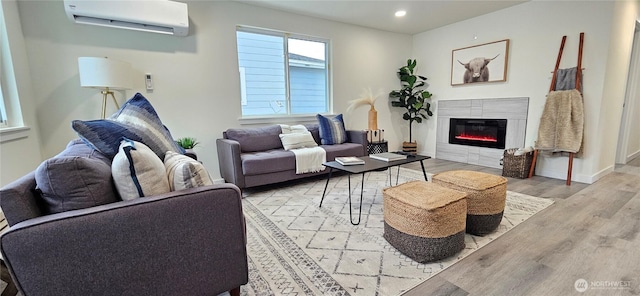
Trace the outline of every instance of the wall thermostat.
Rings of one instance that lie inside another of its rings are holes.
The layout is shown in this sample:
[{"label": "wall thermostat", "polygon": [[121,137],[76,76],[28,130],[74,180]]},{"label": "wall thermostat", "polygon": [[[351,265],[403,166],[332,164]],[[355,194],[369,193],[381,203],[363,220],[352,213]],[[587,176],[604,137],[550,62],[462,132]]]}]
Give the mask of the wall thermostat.
[{"label": "wall thermostat", "polygon": [[146,73],[145,76],[145,82],[146,88],[148,91],[153,90],[153,83],[152,78],[150,73]]}]

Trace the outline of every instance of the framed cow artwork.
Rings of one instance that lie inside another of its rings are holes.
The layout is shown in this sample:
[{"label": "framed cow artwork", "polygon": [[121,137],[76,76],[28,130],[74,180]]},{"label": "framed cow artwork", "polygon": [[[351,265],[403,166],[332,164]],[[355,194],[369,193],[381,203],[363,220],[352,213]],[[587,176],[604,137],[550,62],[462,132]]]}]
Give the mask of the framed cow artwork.
[{"label": "framed cow artwork", "polygon": [[507,65],[509,49],[509,39],[497,41],[473,46],[452,50],[451,70],[451,86],[485,82],[499,82],[506,81]]}]

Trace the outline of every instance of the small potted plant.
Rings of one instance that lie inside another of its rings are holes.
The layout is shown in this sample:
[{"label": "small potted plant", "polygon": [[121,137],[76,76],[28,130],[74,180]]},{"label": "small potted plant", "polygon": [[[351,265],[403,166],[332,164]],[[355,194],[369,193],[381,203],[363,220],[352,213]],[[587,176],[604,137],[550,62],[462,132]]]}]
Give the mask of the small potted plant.
[{"label": "small potted plant", "polygon": [[414,71],[417,63],[416,60],[408,59],[407,65],[400,68],[397,73],[401,83],[401,90],[394,90],[389,93],[389,98],[392,99],[391,104],[394,107],[398,107],[405,108],[406,111],[403,115],[403,119],[409,121],[409,142],[403,142],[403,151],[413,153],[417,153],[417,143],[412,140],[412,124],[415,122],[420,123],[425,119],[433,115],[431,109],[430,99],[433,94],[423,89],[425,85],[426,77],[414,74]]},{"label": "small potted plant", "polygon": [[197,159],[196,153],[192,149],[197,146],[199,143],[196,138],[190,137],[183,137],[185,138],[180,138],[176,140],[176,143],[185,150],[185,155],[189,156],[195,159]]}]

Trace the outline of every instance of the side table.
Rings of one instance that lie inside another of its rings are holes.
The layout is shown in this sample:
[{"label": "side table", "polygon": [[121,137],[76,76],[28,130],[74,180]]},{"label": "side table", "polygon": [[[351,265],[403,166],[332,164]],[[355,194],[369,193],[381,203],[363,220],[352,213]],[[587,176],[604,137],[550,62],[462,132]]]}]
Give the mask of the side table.
[{"label": "side table", "polygon": [[388,142],[386,141],[382,141],[378,142],[369,142],[367,146],[367,153],[370,154],[374,154],[379,153],[388,152]]}]

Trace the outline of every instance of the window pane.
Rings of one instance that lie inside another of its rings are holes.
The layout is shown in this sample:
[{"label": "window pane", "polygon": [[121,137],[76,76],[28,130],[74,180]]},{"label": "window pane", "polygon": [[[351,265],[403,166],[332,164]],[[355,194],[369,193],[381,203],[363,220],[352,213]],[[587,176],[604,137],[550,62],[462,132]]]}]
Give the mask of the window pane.
[{"label": "window pane", "polygon": [[291,114],[298,114],[322,113],[327,111],[327,70],[325,58],[326,54],[326,44],[322,42],[303,40],[291,38],[288,39],[289,59],[290,93]]},{"label": "window pane", "polygon": [[285,69],[284,52],[284,37],[267,35],[238,31],[237,35],[239,68],[243,69],[244,78],[241,82],[242,91],[247,103],[242,105],[242,116],[260,115],[287,114]]},{"label": "window pane", "polygon": [[291,115],[325,113],[329,111],[329,91],[327,52],[327,42],[319,39],[299,35],[292,37],[285,33],[251,28],[242,28],[237,31],[237,38],[241,100],[242,116],[274,115],[278,114]]}]

